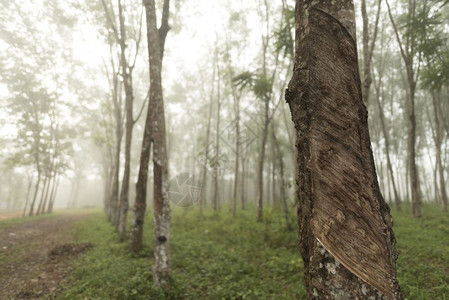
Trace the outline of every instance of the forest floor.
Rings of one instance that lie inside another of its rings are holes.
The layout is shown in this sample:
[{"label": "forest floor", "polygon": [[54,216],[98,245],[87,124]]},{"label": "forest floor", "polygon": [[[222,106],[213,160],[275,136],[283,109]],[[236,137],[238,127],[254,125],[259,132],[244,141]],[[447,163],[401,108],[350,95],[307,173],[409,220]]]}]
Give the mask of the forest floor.
[{"label": "forest floor", "polygon": [[[0,222],[0,299],[267,299],[306,299],[303,278],[303,266],[298,249],[297,230],[287,230],[281,211],[266,208],[263,223],[256,223],[256,209],[240,210],[234,218],[225,207],[218,213],[207,210],[201,214],[196,208],[183,209],[174,207],[172,212],[171,248],[172,279],[170,292],[165,294],[152,286],[153,249],[152,215],[150,211],[145,221],[144,248],[138,255],[130,253],[126,242],[121,244],[114,229],[100,210],[80,211],[75,214],[58,213],[53,216],[10,220]],[[442,213],[439,207],[427,205],[422,208],[424,217],[417,219],[412,217],[410,208],[405,205],[402,212],[393,211],[395,233],[400,254],[397,266],[397,276],[406,299],[449,299],[449,215]]]},{"label": "forest floor", "polygon": [[74,229],[75,225],[88,217],[85,213],[59,213],[55,215],[15,219],[0,222],[0,299],[38,299],[56,294],[72,270],[72,259],[90,247],[88,243],[76,244],[77,238]]}]

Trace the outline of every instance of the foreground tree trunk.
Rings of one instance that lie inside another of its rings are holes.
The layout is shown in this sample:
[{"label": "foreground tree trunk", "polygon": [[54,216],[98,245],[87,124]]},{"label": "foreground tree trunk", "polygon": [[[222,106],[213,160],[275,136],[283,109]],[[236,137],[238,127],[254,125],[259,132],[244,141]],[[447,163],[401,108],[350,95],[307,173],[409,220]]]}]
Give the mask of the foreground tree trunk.
[{"label": "foreground tree trunk", "polygon": [[367,111],[363,104],[360,77],[358,69],[355,30],[354,6],[351,0],[326,1],[322,0],[296,0],[296,52],[294,73],[286,92],[286,99],[289,104],[297,133],[298,163],[298,220],[301,252],[305,267],[305,282],[309,299],[356,299],[383,298],[402,299],[395,272],[395,263],[397,255],[389,207],[382,198],[377,180],[367,123]]}]

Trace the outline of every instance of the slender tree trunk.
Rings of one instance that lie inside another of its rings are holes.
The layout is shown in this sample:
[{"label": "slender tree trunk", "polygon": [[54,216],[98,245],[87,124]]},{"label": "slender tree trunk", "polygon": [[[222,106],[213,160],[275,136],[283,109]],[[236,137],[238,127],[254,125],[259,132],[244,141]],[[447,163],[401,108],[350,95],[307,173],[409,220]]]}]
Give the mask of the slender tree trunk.
[{"label": "slender tree trunk", "polygon": [[52,182],[56,179],[50,175],[46,189],[44,199],[43,204],[41,208],[40,214],[42,214],[46,213],[46,209],[49,195],[50,189],[52,185]]},{"label": "slender tree trunk", "polygon": [[232,204],[232,215],[234,216],[236,215],[237,205],[238,200],[237,198],[239,179],[239,173],[240,151],[240,103],[239,98],[233,88],[234,102],[236,117],[236,126],[235,131],[236,129],[235,148],[236,146],[235,153],[234,178]]},{"label": "slender tree trunk", "polygon": [[257,186],[257,202],[258,208],[257,221],[262,223],[263,219],[263,171],[265,159],[265,151],[267,139],[268,132],[269,118],[269,99],[264,99],[264,122],[262,130],[262,134],[260,155],[258,163]]},{"label": "slender tree trunk", "polygon": [[437,181],[438,173],[438,160],[436,157],[435,161],[435,165],[433,169],[434,183],[434,202],[435,204],[439,203],[444,204],[440,201],[442,201],[439,190],[438,185],[438,179]]},{"label": "slender tree trunk", "polygon": [[327,1],[323,0],[296,0],[296,44],[295,69],[286,94],[297,133],[298,161],[299,168],[297,181],[299,202],[298,216],[300,247],[305,267],[305,283],[309,299],[358,299],[379,298],[379,292],[385,298],[398,299],[402,298],[395,272],[395,263],[397,255],[389,208],[382,197],[377,180],[367,123],[367,112],[362,99],[360,76],[358,71],[354,8],[352,0]]},{"label": "slender tree trunk", "polygon": [[[220,157],[220,114],[221,105],[220,92],[221,94],[220,87],[220,78],[218,75],[217,88],[217,93],[216,122],[215,145],[214,168],[214,179],[213,208],[214,212],[219,209],[219,187],[218,182],[219,178],[219,174],[218,170]],[[218,72],[219,75],[220,71],[219,67],[217,64]],[[216,59],[218,59],[218,55],[216,53]]]},{"label": "slender tree trunk", "polygon": [[53,211],[53,209],[56,198],[57,191],[59,187],[60,175],[54,175],[56,176],[56,180],[54,182],[50,196],[50,199],[49,204],[47,209],[47,213],[52,213]]},{"label": "slender tree trunk", "polygon": [[414,87],[410,90],[410,95],[408,101],[408,108],[409,120],[408,132],[409,138],[408,137],[409,160],[409,166],[410,176],[411,190],[413,213],[415,217],[422,217],[421,208],[421,199],[419,186],[419,182],[418,171],[416,163],[416,127],[415,108],[414,93],[415,95]]},{"label": "slender tree trunk", "polygon": [[49,176],[47,188],[45,193],[43,206],[42,206],[41,210],[41,214],[43,214],[47,212],[47,208],[48,198],[49,198],[52,184],[54,185],[56,178],[56,174],[52,174],[54,173],[55,165],[55,157],[53,157],[49,172]]},{"label": "slender tree trunk", "polygon": [[38,174],[34,192],[33,199],[30,206],[29,216],[33,216],[34,212],[34,208],[37,197],[38,192],[41,179],[41,173],[38,169]]},{"label": "slender tree trunk", "polygon": [[42,189],[40,198],[38,207],[36,213],[36,215],[40,215],[42,212],[42,207],[44,199],[45,192],[47,188],[49,177],[48,173],[46,170]]},{"label": "slender tree trunk", "polygon": [[[119,43],[121,51],[121,57],[120,61],[122,70],[122,74],[125,93],[125,114],[126,118],[125,141],[125,161],[124,170],[120,195],[119,208],[118,232],[120,241],[125,241],[127,220],[129,204],[129,186],[131,162],[131,151],[133,127],[135,122],[133,118],[133,105],[134,101],[133,86],[133,79],[132,74],[134,67],[129,65],[126,56],[126,30],[121,1],[119,0],[118,3],[119,15],[120,37]],[[139,44],[140,40],[135,43]]]},{"label": "slender tree trunk", "polygon": [[246,157],[242,157],[242,171],[241,190],[241,206],[242,210],[246,210],[245,209],[246,189],[245,184],[247,176],[246,169]]},{"label": "slender tree trunk", "polygon": [[[386,127],[385,123],[385,119],[382,106],[380,100],[379,93],[377,93],[377,97],[376,97],[378,109],[379,111],[379,117],[381,125],[383,136],[384,134],[385,146],[385,151],[387,162],[387,167],[392,183],[396,208],[400,212],[401,208],[400,198],[397,191],[396,184],[394,178],[394,174],[392,165],[390,157],[390,149],[389,136]],[[380,87],[380,82],[379,84],[379,89]]]},{"label": "slender tree trunk", "polygon": [[[154,189],[154,197],[153,201],[154,213],[154,249],[155,261],[153,269],[153,281],[156,286],[168,289],[170,276],[170,209],[168,195],[168,177],[167,154],[164,108],[161,70],[162,72],[162,61],[165,38],[169,29],[168,24],[168,15],[169,1],[165,0],[164,3],[161,27],[158,32],[157,25],[155,4],[154,0],[143,0],[143,4],[146,12],[147,32],[150,76],[150,92],[149,113],[147,116],[147,124],[144,135],[144,143],[142,152],[141,161],[148,159],[149,154],[143,151],[151,146],[150,139],[153,139]],[[143,226],[143,217],[139,220],[142,211],[137,212],[136,209],[142,208],[145,209],[145,198],[142,199],[142,192],[146,193],[146,188],[142,188],[143,182],[139,185],[138,181],[138,186],[136,186],[136,193],[141,193],[141,195],[136,196],[135,218],[133,222],[133,231],[141,235],[142,228],[135,225]],[[148,173],[148,166],[140,166],[139,173],[139,181]],[[132,233],[130,238],[131,249],[140,242],[135,243],[135,237],[140,237]],[[141,190],[137,189],[140,186]]]},{"label": "slender tree trunk", "polygon": [[286,196],[285,187],[286,187],[284,177],[284,168],[283,155],[280,149],[280,146],[277,140],[273,124],[272,126],[271,124],[273,142],[274,148],[274,155],[273,159],[275,160],[277,159],[279,164],[280,180],[280,195],[283,207],[285,222],[286,220],[286,226],[288,230],[291,230],[292,228],[289,216],[288,203],[287,194]]},{"label": "slender tree trunk", "polygon": [[134,252],[138,252],[142,249],[143,237],[143,228],[145,216],[148,180],[148,172],[151,150],[152,141],[151,136],[151,111],[149,107],[148,109],[142,143],[140,160],[138,178],[136,185],[136,196],[133,210],[134,214],[130,230],[129,243],[130,249]]},{"label": "slender tree trunk", "polygon": [[[212,80],[211,91],[209,100],[208,115],[208,120],[206,134],[206,146],[204,150],[204,162],[202,172],[202,178],[201,182],[202,182],[201,188],[202,188],[200,200],[200,211],[202,211],[203,207],[206,203],[207,192],[206,188],[207,178],[207,167],[209,163],[210,136],[213,107],[213,100],[215,88],[214,84],[214,80]],[[216,69],[216,64],[214,61],[213,65],[213,69],[212,78],[215,79]]]},{"label": "slender tree trunk", "polygon": [[364,60],[362,92],[364,104],[368,107],[369,105],[369,94],[372,81],[371,70],[371,65],[375,43],[376,41],[378,25],[380,13],[381,5],[381,0],[378,0],[378,5],[375,24],[373,38],[370,45],[369,32],[369,22],[367,13],[366,8],[366,0],[362,0],[361,4],[361,8],[363,23],[363,54]]},{"label": "slender tree trunk", "polygon": [[[435,121],[436,126],[435,135],[436,159],[438,168],[439,180],[440,185],[441,199],[442,210],[447,213],[448,209],[447,206],[448,202],[444,172],[444,166],[442,162],[441,155],[441,147],[443,139],[443,129],[441,125],[441,108],[437,100],[437,96],[435,92],[431,92],[434,109]],[[436,182],[436,177],[435,180]]]},{"label": "slender tree trunk", "polygon": [[123,133],[121,127],[121,123],[116,125],[116,145],[115,154],[114,173],[112,186],[111,199],[110,201],[111,205],[111,209],[109,218],[112,224],[116,225],[118,221],[117,219],[118,215],[118,204],[119,206],[118,199],[119,188],[120,160],[121,144]]},{"label": "slender tree trunk", "polygon": [[32,185],[33,177],[32,175],[28,175],[28,184],[26,196],[24,209],[23,210],[22,217],[25,217],[26,212],[28,204],[30,199],[29,198],[31,193],[31,189]]},{"label": "slender tree trunk", "polygon": [[[277,202],[276,191],[277,191],[276,186],[276,155],[275,151],[274,138],[271,147],[271,161],[272,167],[271,172],[272,182],[272,205],[273,209],[277,204]],[[273,131],[272,133],[273,137],[275,135],[273,126],[271,129]]]},{"label": "slender tree trunk", "polygon": [[[418,172],[416,164],[416,129],[415,106],[415,94],[417,78],[415,78],[414,61],[414,55],[417,54],[409,49],[414,47],[415,37],[413,33],[406,36],[405,48],[399,35],[397,26],[393,18],[388,0],[386,1],[389,15],[401,53],[406,68],[407,78],[407,97],[408,119],[408,144],[409,160],[408,160],[410,176],[410,183],[413,212],[415,217],[422,217],[421,208],[421,201]],[[415,13],[415,0],[410,0],[408,6],[408,16],[411,20]]]},{"label": "slender tree trunk", "polygon": [[410,183],[409,185],[410,177],[410,166],[409,162],[410,158],[409,155],[410,157],[409,153],[406,158],[406,163],[405,161],[406,167],[406,181],[405,179],[406,188],[407,202],[410,203],[411,203],[410,188]]}]

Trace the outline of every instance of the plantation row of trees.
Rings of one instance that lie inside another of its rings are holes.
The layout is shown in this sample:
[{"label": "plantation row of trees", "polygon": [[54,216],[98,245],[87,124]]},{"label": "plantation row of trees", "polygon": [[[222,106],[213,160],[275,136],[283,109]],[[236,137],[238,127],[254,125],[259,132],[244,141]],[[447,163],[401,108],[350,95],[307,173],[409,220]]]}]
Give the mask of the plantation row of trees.
[{"label": "plantation row of trees", "polygon": [[[207,20],[192,3],[146,0],[142,2],[128,0],[70,1],[19,1],[1,3],[3,10],[11,12],[1,19],[1,98],[5,123],[2,138],[2,174],[11,184],[1,186],[2,203],[31,215],[51,212],[56,202],[60,182],[69,180],[73,189],[63,205],[76,206],[82,180],[90,176],[102,178],[104,210],[122,242],[128,241],[132,252],[141,250],[146,208],[151,198],[154,221],[154,283],[168,288],[170,272],[170,201],[181,206],[197,205],[201,209],[230,209],[235,216],[239,210],[257,206],[257,221],[264,222],[264,207],[283,210],[287,229],[293,227],[288,212],[298,206],[302,251],[307,273],[319,272],[319,262],[333,256],[331,263],[345,265],[340,277],[327,273],[323,280],[338,286],[342,277],[350,290],[350,272],[386,295],[400,295],[394,276],[395,242],[389,213],[382,196],[399,211],[403,202],[411,202],[414,216],[421,216],[420,206],[425,201],[440,203],[447,212],[448,97],[449,93],[448,4],[442,0],[404,1],[362,0],[358,8],[349,0],[328,4],[323,1],[296,1],[271,1],[240,3],[229,0],[210,5],[210,14],[220,15],[214,28],[199,29],[205,24],[194,25],[196,19]],[[383,253],[354,253],[353,257],[385,258],[376,260],[386,272],[374,274],[373,259],[352,268],[351,250],[363,242],[383,246]],[[376,210],[362,209],[363,225],[345,209],[363,200]],[[384,227],[390,241],[366,228],[367,224]],[[356,226],[365,232],[352,241],[353,232],[349,226]],[[361,27],[355,32],[354,15],[360,12]],[[172,181],[180,174],[188,174],[184,183]],[[201,40],[202,45],[189,52],[189,45]],[[329,205],[336,196],[348,202]],[[333,226],[342,220],[350,220],[338,230]],[[175,193],[184,196],[182,202],[173,202]],[[133,215],[130,228],[127,219],[131,206]],[[317,286],[310,283],[308,287],[311,296]],[[300,15],[312,23],[300,23]],[[311,253],[320,253],[311,261]],[[331,236],[340,242],[333,245]],[[361,51],[357,53],[357,36]]]}]

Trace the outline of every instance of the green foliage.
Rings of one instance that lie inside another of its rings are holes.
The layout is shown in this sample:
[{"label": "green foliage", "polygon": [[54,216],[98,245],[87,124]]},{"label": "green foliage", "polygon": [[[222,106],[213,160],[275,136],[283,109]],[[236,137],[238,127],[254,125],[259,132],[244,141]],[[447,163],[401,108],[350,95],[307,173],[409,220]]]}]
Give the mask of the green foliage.
[{"label": "green foliage", "polygon": [[233,84],[238,87],[242,90],[248,88],[252,91],[257,98],[266,101],[271,97],[273,83],[272,79],[263,74],[258,74],[251,72],[247,71],[242,73],[238,75],[233,78]]},{"label": "green foliage", "polygon": [[440,89],[444,86],[449,85],[449,48],[445,48],[446,52],[440,54],[437,59],[430,63],[424,68],[422,76],[422,84],[425,89],[432,90],[436,91]]},{"label": "green foliage", "polygon": [[251,72],[247,71],[235,76],[232,80],[234,85],[242,90],[246,88],[251,88],[253,84],[255,76],[255,74]]},{"label": "green foliage", "polygon": [[294,52],[294,40],[292,32],[292,28],[294,28],[295,19],[295,15],[294,8],[288,7],[284,9],[284,22],[283,27],[278,30],[274,32],[275,42],[275,49],[277,53],[283,52],[283,56],[285,57],[289,56],[293,60]]}]

